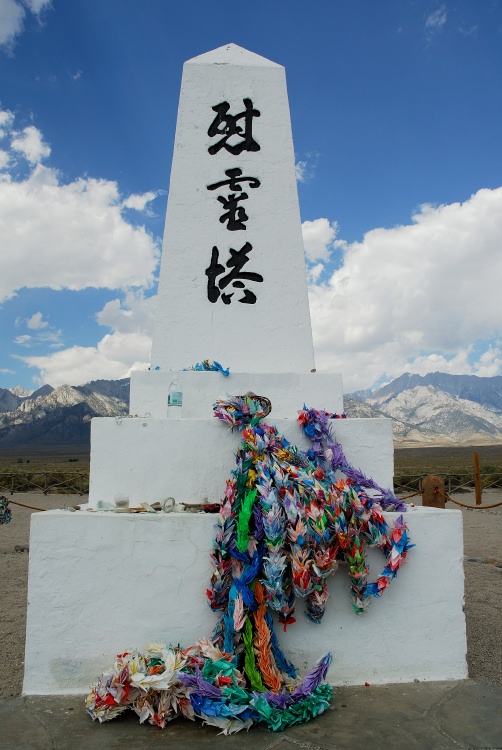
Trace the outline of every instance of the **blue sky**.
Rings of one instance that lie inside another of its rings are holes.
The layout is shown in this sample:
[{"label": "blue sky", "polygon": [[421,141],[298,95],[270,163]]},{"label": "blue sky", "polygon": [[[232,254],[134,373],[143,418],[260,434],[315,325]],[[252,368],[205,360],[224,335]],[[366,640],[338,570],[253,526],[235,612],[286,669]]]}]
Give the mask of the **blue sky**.
[{"label": "blue sky", "polygon": [[159,258],[183,61],[231,41],[286,66],[310,289],[317,369],[343,373],[346,390],[370,387],[407,371],[424,374],[432,370],[494,376],[502,373],[501,317],[502,245],[502,5],[499,1],[359,0],[258,0],[236,6],[191,0],[0,0],[0,275],[0,387],[77,384],[96,378],[117,378],[148,365]]}]

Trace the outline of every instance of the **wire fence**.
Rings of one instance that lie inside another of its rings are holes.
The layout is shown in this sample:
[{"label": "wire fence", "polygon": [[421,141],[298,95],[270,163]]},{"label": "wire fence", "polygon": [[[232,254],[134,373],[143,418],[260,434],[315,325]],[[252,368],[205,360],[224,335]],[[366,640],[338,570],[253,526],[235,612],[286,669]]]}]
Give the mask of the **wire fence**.
[{"label": "wire fence", "polygon": [[[73,472],[39,471],[20,472],[22,471],[0,473],[0,494],[10,494],[41,491],[46,495],[51,493],[64,494],[87,494],[89,490],[89,471],[82,470]],[[449,495],[453,492],[471,491],[475,485],[475,478],[474,473],[454,473],[434,472],[435,476],[440,476],[444,479],[445,489]],[[422,480],[429,475],[421,473],[399,473],[394,476],[394,490],[396,494],[403,494],[422,490]],[[489,489],[502,488],[502,472],[480,473],[482,489]]]},{"label": "wire fence", "polygon": [[[443,478],[446,491],[450,494],[453,492],[470,492],[475,486],[475,476],[473,472],[459,473],[434,472],[434,476],[439,476]],[[422,480],[430,474],[418,474],[405,473],[394,476],[394,490],[397,494],[412,491],[422,491]],[[481,473],[480,476],[482,489],[494,489],[498,488],[502,489],[502,472],[494,472],[490,473]]]},{"label": "wire fence", "polygon": [[68,472],[36,471],[28,472],[10,472],[0,473],[0,494],[7,493],[11,495],[15,493],[32,492],[42,491],[45,495],[53,493],[58,494],[87,494],[89,490],[89,472],[85,471]]}]

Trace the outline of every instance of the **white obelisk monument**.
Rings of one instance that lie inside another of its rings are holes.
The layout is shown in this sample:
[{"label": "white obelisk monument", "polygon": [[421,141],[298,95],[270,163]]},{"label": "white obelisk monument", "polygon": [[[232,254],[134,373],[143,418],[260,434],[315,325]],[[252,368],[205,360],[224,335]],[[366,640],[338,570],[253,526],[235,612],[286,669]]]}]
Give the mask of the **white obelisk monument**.
[{"label": "white obelisk monument", "polygon": [[[211,574],[210,555],[215,517],[207,513],[113,513],[114,497],[126,494],[132,507],[173,497],[179,503],[219,502],[241,437],[213,418],[212,405],[216,399],[252,392],[270,398],[273,408],[267,419],[294,444],[308,447],[295,421],[303,405],[332,412],[344,411],[341,375],[315,373],[285,74],[283,67],[232,44],[185,62],[169,195],[151,370],[131,374],[130,419],[100,418],[92,421],[89,508],[77,512],[53,511],[32,515],[24,692],[30,694],[84,693],[119,652],[161,640],[188,645],[211,634],[216,620],[206,604],[205,590]],[[330,583],[331,601],[320,626],[304,620],[298,607],[298,621],[280,640],[300,668],[310,667],[330,649],[335,659],[328,678],[336,685],[461,678],[466,676],[466,644],[463,611],[462,525],[460,511],[418,509],[406,515],[410,536],[417,546],[393,587],[360,618],[352,614],[348,579],[341,570]],[[333,431],[349,462],[386,487],[393,481],[393,447],[391,421],[384,419],[341,419],[333,422]],[[179,382],[184,397],[179,418],[167,417],[167,397],[171,382]],[[231,368],[228,379],[218,372],[184,371],[205,358]],[[370,552],[370,578],[379,574],[386,561]]]},{"label": "white obelisk monument", "polygon": [[284,68],[236,45],[228,45],[188,61],[184,66],[172,168],[151,366],[178,371],[207,356],[230,365],[233,372],[309,373],[314,367],[303,245],[295,175],[295,163]]}]

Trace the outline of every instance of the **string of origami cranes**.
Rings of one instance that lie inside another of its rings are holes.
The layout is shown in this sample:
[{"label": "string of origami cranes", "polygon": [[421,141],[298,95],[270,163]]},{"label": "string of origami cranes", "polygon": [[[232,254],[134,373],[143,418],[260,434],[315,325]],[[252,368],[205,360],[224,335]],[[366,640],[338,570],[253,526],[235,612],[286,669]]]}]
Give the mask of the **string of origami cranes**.
[{"label": "string of origami cranes", "polygon": [[[381,510],[406,511],[406,504],[349,464],[341,447],[331,435],[332,420],[345,417],[303,407],[297,419],[311,446],[305,453],[293,445],[272,426],[262,421],[271,406],[269,400],[250,394],[216,401],[213,414],[231,428],[242,430],[242,440],[236,455],[236,464],[224,493],[211,556],[213,570],[207,597],[218,618],[211,640],[199,640],[187,649],[152,643],[141,651],[128,651],[117,656],[113,667],[94,684],[85,705],[92,718],[104,722],[131,708],[140,719],[163,728],[175,717],[199,718],[228,735],[260,722],[274,732],[315,717],[328,708],[333,688],[324,682],[332,657],[327,653],[299,684],[296,669],[283,653],[275,629],[273,612],[285,629],[293,623],[297,596],[305,600],[305,616],[314,623],[320,623],[329,597],[327,579],[343,564],[349,575],[354,613],[363,614],[371,597],[379,597],[395,578],[412,546],[402,514],[390,529]],[[375,581],[369,581],[365,547],[379,547],[388,561]],[[202,369],[212,369],[208,360]]]}]

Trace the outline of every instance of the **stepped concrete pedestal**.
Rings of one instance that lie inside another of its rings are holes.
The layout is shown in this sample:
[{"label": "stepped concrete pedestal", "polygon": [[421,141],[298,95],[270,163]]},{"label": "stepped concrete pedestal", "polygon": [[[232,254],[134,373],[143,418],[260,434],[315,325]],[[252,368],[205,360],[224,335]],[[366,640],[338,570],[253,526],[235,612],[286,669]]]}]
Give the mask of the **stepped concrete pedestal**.
[{"label": "stepped concrete pedestal", "polygon": [[[231,394],[243,394],[249,391],[267,396],[272,403],[272,410],[266,420],[274,425],[292,443],[305,450],[310,445],[297,424],[297,414],[304,404],[339,414],[343,411],[342,383],[340,375],[237,373],[226,377],[214,372],[177,372],[148,371],[134,373],[131,382],[131,418],[102,418],[93,420],[91,436],[92,449],[91,460],[90,502],[93,508],[112,503],[116,494],[128,494],[131,507],[145,501],[152,503],[172,496],[179,503],[219,502],[234,464],[234,455],[240,443],[240,431],[231,429],[214,418],[212,407],[215,400]],[[360,468],[382,486],[391,487],[393,480],[393,446],[391,421],[387,419],[350,420],[341,419],[332,421],[333,436],[342,444],[349,463]],[[166,418],[166,396],[169,384],[175,375],[183,390],[183,405],[180,419]]]},{"label": "stepped concrete pedestal", "polygon": [[[81,693],[111,664],[116,653],[160,640],[188,645],[199,637],[210,637],[215,621],[203,595],[211,575],[209,558],[216,516],[191,514],[130,515],[97,509],[112,505],[116,495],[128,495],[131,505],[174,497],[178,503],[216,502],[222,498],[240,436],[212,417],[213,402],[251,391],[272,400],[272,413],[266,418],[295,445],[308,447],[295,421],[303,405],[336,413],[344,411],[341,375],[315,373],[302,238],[284,68],[232,44],[188,61],[184,67],[171,176],[152,355],[152,370],[131,375],[130,417],[92,420],[89,508],[75,513],[55,511],[32,515],[24,691],[28,694]],[[393,681],[458,679],[467,676],[465,625],[463,610],[462,525],[460,512],[417,509],[407,516],[411,540],[417,545],[394,585],[359,618],[351,611],[348,580],[341,570],[331,583],[332,598],[321,626],[301,618],[281,639],[286,653],[304,670],[330,650],[335,660],[327,679],[342,685]],[[393,447],[391,421],[385,419],[333,420],[333,433],[350,463],[386,487],[393,485]],[[180,419],[167,418],[167,396],[174,380],[182,387],[183,401]],[[228,379],[215,372],[183,371],[208,357],[231,369]],[[386,564],[383,556],[371,551],[371,576],[376,576]]]},{"label": "stepped concrete pedestal", "polygon": [[[113,663],[114,654],[160,640],[188,645],[203,636],[210,637],[217,618],[207,605],[205,590],[211,574],[209,557],[216,515],[179,513],[136,516],[103,512],[72,513],[58,510],[34,515],[30,545],[29,604],[27,630],[29,639],[26,657],[24,689],[25,694],[87,693],[90,684]],[[303,601],[298,602],[295,623],[284,633],[278,624],[277,633],[284,651],[304,673],[329,650],[334,658],[327,679],[333,684],[348,685],[456,679],[467,677],[465,658],[465,626],[463,617],[462,518],[460,511],[418,508],[406,515],[410,536],[417,546],[409,553],[409,561],[382,598],[371,601],[365,614],[355,615],[351,608],[349,579],[343,565],[330,580],[330,597],[322,623],[316,626],[303,617]],[[369,554],[370,578],[377,577],[385,564],[385,557],[373,549]],[[392,523],[398,514],[385,512],[386,521]]]},{"label": "stepped concrete pedestal", "polygon": [[[179,503],[219,502],[235,463],[234,456],[240,442],[240,432],[230,429],[214,419],[126,419],[103,418],[93,424],[92,439],[96,450],[91,463],[90,504],[96,508],[114,504],[114,495],[127,494],[132,508],[144,501],[155,504],[171,496]],[[346,456],[351,464],[360,468],[382,486],[392,486],[392,429],[389,419],[352,420],[336,420],[332,433],[343,445]],[[269,420],[292,443],[306,451],[310,445],[294,419]]]}]

